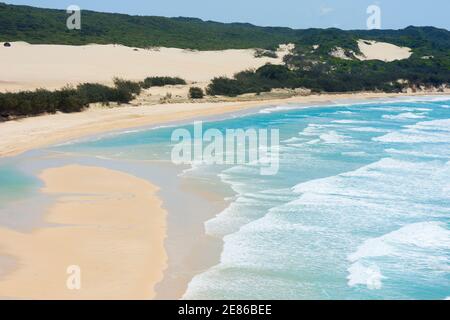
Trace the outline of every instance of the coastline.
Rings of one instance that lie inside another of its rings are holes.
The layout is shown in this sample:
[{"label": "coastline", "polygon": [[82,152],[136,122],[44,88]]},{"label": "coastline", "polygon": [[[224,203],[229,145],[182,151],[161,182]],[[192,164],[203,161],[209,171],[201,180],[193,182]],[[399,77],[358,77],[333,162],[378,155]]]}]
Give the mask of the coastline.
[{"label": "coastline", "polygon": [[[55,198],[55,202],[46,213],[46,221],[48,226],[35,229],[30,233],[23,233],[12,229],[0,228],[0,242],[1,254],[14,260],[15,266],[2,275],[0,282],[1,297],[27,299],[152,299],[155,295],[155,286],[163,277],[163,272],[167,266],[167,257],[164,246],[166,235],[166,212],[162,207],[162,203],[155,194],[160,189],[147,181],[118,171],[97,167],[90,167],[78,165],[69,165],[44,170],[39,176],[45,184],[42,192]],[[66,285],[68,277],[67,268],[74,265],[81,268],[81,290],[69,290]]]},{"label": "coastline", "polygon": [[426,92],[413,94],[409,93],[394,94],[390,93],[368,93],[327,94],[306,96],[298,96],[282,99],[227,102],[182,103],[118,107],[114,108],[92,107],[82,113],[43,115],[0,123],[0,134],[3,138],[0,142],[0,157],[14,156],[30,150],[96,134],[145,126],[168,124],[204,117],[222,115],[248,110],[264,106],[298,103],[303,104],[315,104],[353,100],[359,100],[406,97],[411,96],[435,96],[448,95],[448,92],[440,93],[434,93]]},{"label": "coastline", "polygon": [[[131,107],[122,107],[115,109],[93,109],[77,114],[54,115],[23,119],[15,122],[15,124],[31,121],[36,125],[41,122],[37,118],[42,118],[44,124],[50,125],[47,129],[51,131],[39,141],[42,145],[34,145],[35,141],[25,148],[21,152],[69,140],[106,132],[142,126],[167,124],[204,117],[234,114],[245,111],[251,111],[262,106],[293,103],[320,105],[327,103],[347,103],[381,98],[393,98],[417,96],[433,96],[429,93],[416,95],[406,94],[397,95],[387,94],[366,94],[325,95],[304,97],[298,97],[287,99],[244,102],[216,103],[205,103],[170,105]],[[166,228],[161,236],[164,240],[162,247],[165,257],[164,275],[162,270],[158,278],[153,281],[153,291],[146,289],[145,297],[159,299],[179,297],[194,275],[220,262],[220,256],[222,248],[221,240],[209,237],[204,234],[203,223],[213,217],[211,214],[216,214],[223,210],[223,201],[216,199],[207,199],[211,196],[190,181],[181,186],[187,198],[196,199],[203,198],[204,202],[215,203],[214,210],[205,211],[190,220],[191,227],[187,228],[179,220],[184,209],[172,210],[178,205],[171,200],[174,196],[159,197],[155,198],[159,203],[164,202],[164,208],[171,213],[163,218]],[[183,246],[174,247],[175,242],[180,240],[178,231],[174,235],[169,231],[173,227],[180,230],[186,229],[190,231],[189,235],[184,234],[184,239],[195,238],[188,246],[197,250],[177,261],[173,261],[173,257],[178,257],[185,248],[187,242],[182,242]],[[155,188],[155,184],[163,190],[165,188],[161,181],[145,178],[145,182],[150,181]],[[66,122],[60,126],[52,127],[51,123],[56,118]],[[71,128],[67,135],[74,137],[66,139],[62,131],[66,125]],[[9,230],[8,237],[20,243],[19,237]],[[64,188],[64,179],[54,191],[60,193]],[[180,265],[187,265],[189,269],[187,273],[179,268]],[[4,278],[15,277],[15,273],[8,272]],[[91,298],[77,296],[66,298],[70,299]],[[167,240],[171,241],[172,253],[167,245]],[[122,235],[115,235],[115,241],[121,240]],[[105,223],[111,223],[110,217],[105,217]],[[6,256],[15,258],[15,255],[7,252]],[[143,299],[141,294],[132,298]],[[75,115],[73,122],[67,121]],[[60,235],[57,239],[64,239],[64,235]],[[107,112],[114,112],[109,118]],[[0,234],[3,238],[3,231],[0,227]],[[39,134],[34,129],[31,134]],[[98,117],[89,117],[92,113]],[[0,124],[0,132],[2,132],[2,124]],[[199,237],[202,245],[198,245]],[[175,267],[171,267],[171,263],[175,263]],[[32,243],[30,236],[27,241]],[[435,96],[448,95],[444,93]],[[125,298],[130,300],[130,294]],[[115,299],[115,296],[106,298]],[[148,242],[155,244],[154,240]],[[76,238],[83,237],[79,234]],[[54,133],[59,134],[55,138]],[[96,237],[88,237],[92,240]],[[205,254],[206,258],[199,253]],[[145,271],[150,274],[149,269]],[[64,272],[63,276],[68,277]],[[47,244],[47,249],[51,247]]]}]

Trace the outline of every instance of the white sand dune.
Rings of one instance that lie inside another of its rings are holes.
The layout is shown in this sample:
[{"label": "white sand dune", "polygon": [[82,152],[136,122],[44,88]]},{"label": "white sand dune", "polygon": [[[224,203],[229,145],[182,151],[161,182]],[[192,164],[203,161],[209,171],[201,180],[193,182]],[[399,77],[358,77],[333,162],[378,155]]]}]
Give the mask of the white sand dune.
[{"label": "white sand dune", "polygon": [[250,68],[257,68],[267,63],[279,64],[288,47],[280,51],[279,58],[254,58],[254,50],[195,51],[171,48],[139,49],[118,45],[91,45],[79,46],[57,45],[33,45],[21,42],[14,42],[10,48],[0,46],[0,91],[10,90],[11,91],[41,88],[55,89],[70,84],[76,84],[84,82],[97,82],[107,84],[112,82],[113,77],[120,77],[132,80],[141,80],[149,76],[178,76],[192,82],[207,82],[217,76],[231,76],[235,73]]},{"label": "white sand dune", "polygon": [[406,47],[400,47],[389,43],[373,41],[365,40],[360,39],[357,43],[362,54],[356,57],[360,60],[379,60],[387,62],[391,62],[397,60],[401,60],[408,59],[412,54],[411,49]]}]

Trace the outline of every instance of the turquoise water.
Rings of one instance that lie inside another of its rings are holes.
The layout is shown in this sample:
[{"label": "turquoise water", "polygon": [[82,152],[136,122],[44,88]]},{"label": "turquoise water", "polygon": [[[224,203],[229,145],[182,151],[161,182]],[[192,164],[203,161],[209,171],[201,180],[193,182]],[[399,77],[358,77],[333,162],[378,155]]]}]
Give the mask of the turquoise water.
[{"label": "turquoise water", "polygon": [[[219,178],[236,192],[229,207],[205,224],[207,234],[225,239],[220,263],[192,279],[184,298],[198,299],[444,299],[450,296],[450,97],[333,105],[303,109],[294,105],[265,108],[257,113],[204,124],[205,128],[229,129],[234,128],[276,128],[280,130],[280,172],[274,176],[261,176],[258,165],[227,166],[194,164],[182,175],[211,179]],[[52,151],[125,161],[169,160],[173,127],[116,133],[54,147]]]},{"label": "turquoise water", "polygon": [[0,164],[0,208],[6,205],[7,203],[16,201],[28,196],[33,192],[38,185],[38,181],[34,178],[19,170],[11,163],[5,164]]}]

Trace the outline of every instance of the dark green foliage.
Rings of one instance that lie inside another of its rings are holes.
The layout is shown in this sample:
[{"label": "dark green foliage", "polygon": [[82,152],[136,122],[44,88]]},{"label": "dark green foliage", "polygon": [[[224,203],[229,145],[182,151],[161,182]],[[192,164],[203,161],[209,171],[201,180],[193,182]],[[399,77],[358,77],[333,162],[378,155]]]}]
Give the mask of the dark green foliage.
[{"label": "dark green foliage", "polygon": [[98,84],[86,83],[78,86],[77,88],[81,96],[85,97],[89,103],[100,102],[106,104],[112,101],[117,101],[117,92],[116,88],[112,88],[104,85]]},{"label": "dark green foliage", "polygon": [[309,46],[320,44],[319,52],[327,53],[334,47],[338,46],[358,53],[358,47],[355,40],[362,38],[370,40],[385,41],[415,49],[426,47],[441,50],[450,48],[450,36],[447,30],[430,27],[411,27],[401,30],[366,30],[346,31],[334,28],[296,30],[288,28],[272,27],[260,27],[244,23],[220,23],[192,18],[169,18],[153,16],[133,16],[122,14],[102,13],[85,10],[82,11],[82,29],[69,31],[66,27],[66,20],[68,16],[65,10],[44,9],[27,6],[11,5],[0,3],[0,41],[25,41],[33,43],[82,45],[92,43],[107,44],[118,43],[132,47],[138,47],[143,48],[160,46],[204,50],[213,50],[239,48],[262,48],[266,50],[274,50],[279,44],[292,42],[298,45]]},{"label": "dark green foliage", "polygon": [[206,92],[211,95],[216,95],[235,96],[246,93],[252,93],[267,92],[274,88],[295,88],[300,86],[301,82],[296,77],[295,73],[290,70],[285,66],[279,65],[272,65],[268,64],[254,71],[246,71],[238,73],[234,76],[234,79],[230,79],[223,77],[213,79]]},{"label": "dark green foliage", "polygon": [[132,94],[139,95],[141,91],[141,83],[127,80],[124,80],[117,78],[114,79],[114,84],[117,90],[122,92],[126,92]]},{"label": "dark green foliage", "polygon": [[185,80],[178,77],[148,77],[143,81],[142,88],[147,89],[154,86],[159,87],[167,85],[186,85],[186,81]]},{"label": "dark green foliage", "polygon": [[[207,89],[208,94],[215,95],[235,96],[246,93],[259,92],[267,92],[274,88],[308,88],[315,92],[334,92],[367,91],[399,92],[406,87],[437,87],[441,85],[450,83],[450,69],[444,66],[444,62],[437,59],[425,60],[418,58],[409,58],[411,59],[387,63],[379,61],[350,61],[338,59],[331,59],[324,64],[320,63],[314,64],[304,64],[297,62],[294,69],[290,69],[286,66],[270,65],[263,66],[255,71],[246,71],[236,74],[233,79],[223,78],[214,78]],[[399,84],[398,79],[407,80],[407,83]]]},{"label": "dark green foliage", "polygon": [[230,79],[225,77],[218,77],[220,78],[215,78],[212,80],[210,85],[208,86],[206,91],[208,95],[216,95],[235,96],[239,95],[243,93],[242,87],[238,81],[234,79]]},{"label": "dark green foliage", "polygon": [[235,48],[275,48],[278,44],[289,42],[295,35],[294,30],[287,28],[263,28],[241,23],[224,24],[192,18],[170,18],[151,16],[133,16],[122,14],[101,13],[86,10],[82,10],[82,23],[81,30],[67,30],[66,25],[66,20],[68,16],[65,10],[42,9],[25,6],[8,5],[0,3],[0,41],[26,41],[30,43],[61,44],[79,45],[92,43],[105,44],[118,43],[132,47],[146,48],[159,46],[204,50],[215,50]]},{"label": "dark green foliage", "polygon": [[0,93],[0,115],[3,117],[11,117],[36,115],[44,113],[54,113],[58,111],[65,112],[77,112],[82,110],[88,105],[88,101],[75,89],[69,88],[65,88],[53,92],[45,90],[30,91],[15,93]]},{"label": "dark green foliage", "polygon": [[204,95],[204,90],[198,87],[191,87],[189,90],[189,97],[192,99],[203,99]]},{"label": "dark green foliage", "polygon": [[271,58],[278,58],[278,56],[277,52],[272,50],[256,49],[254,54],[256,58],[268,57]]},{"label": "dark green foliage", "polygon": [[50,91],[41,89],[34,91],[29,91],[14,93],[0,93],[0,114],[1,118],[6,119],[13,117],[31,116],[46,113],[64,112],[65,113],[78,112],[88,107],[89,103],[100,103],[107,104],[110,102],[127,103],[133,99],[135,94],[139,94],[141,89],[138,83],[117,79],[115,79],[115,87],[109,87],[99,84],[89,84],[91,83],[82,84],[75,88],[67,87],[60,90]]}]

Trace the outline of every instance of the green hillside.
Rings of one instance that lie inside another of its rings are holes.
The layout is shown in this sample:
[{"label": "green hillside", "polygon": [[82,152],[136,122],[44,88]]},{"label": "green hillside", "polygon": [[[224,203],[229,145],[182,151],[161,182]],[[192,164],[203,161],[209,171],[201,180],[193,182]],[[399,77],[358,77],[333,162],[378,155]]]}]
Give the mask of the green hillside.
[{"label": "green hillside", "polygon": [[122,14],[101,13],[90,11],[82,11],[82,30],[67,30],[66,25],[66,20],[68,16],[65,10],[44,9],[27,6],[19,6],[0,3],[0,41],[25,41],[30,43],[67,44],[79,45],[93,43],[106,44],[117,43],[129,46],[142,47],[159,46],[205,50],[239,48],[272,48],[282,43],[292,42],[306,45],[321,44],[323,49],[328,49],[337,45],[342,47],[356,50],[356,39],[361,38],[386,41],[415,48],[427,47],[433,50],[450,48],[450,31],[429,27],[418,28],[412,27],[400,30],[346,31],[335,29],[316,29],[296,30],[288,28],[272,27],[260,27],[249,24],[237,23],[228,24],[208,21],[192,18],[170,18],[151,16],[133,16]]},{"label": "green hillside", "polygon": [[125,45],[138,47],[159,46],[196,49],[203,50],[238,48],[271,47],[295,38],[295,31],[288,28],[266,28],[258,27],[248,24],[227,24],[212,22],[206,22],[199,19],[189,18],[171,18],[148,16],[133,16],[121,14],[100,13],[91,11],[82,11],[82,30],[67,30],[66,25],[67,13],[63,10],[44,9],[25,6],[7,5],[0,2],[0,41],[26,41],[32,43],[65,44],[78,45],[92,43],[104,44],[117,43]]}]

